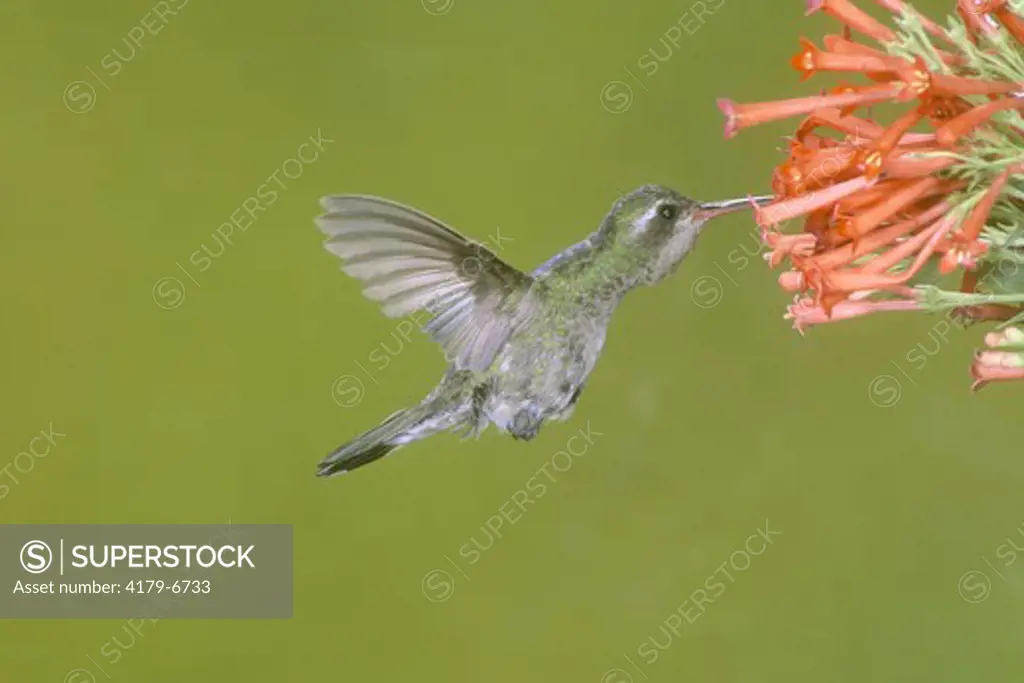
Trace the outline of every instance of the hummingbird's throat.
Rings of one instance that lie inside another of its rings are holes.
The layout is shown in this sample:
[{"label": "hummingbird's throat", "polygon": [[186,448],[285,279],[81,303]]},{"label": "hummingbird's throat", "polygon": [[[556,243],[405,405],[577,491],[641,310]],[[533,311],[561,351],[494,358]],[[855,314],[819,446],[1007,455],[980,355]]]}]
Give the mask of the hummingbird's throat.
[{"label": "hummingbird's throat", "polygon": [[587,265],[579,270],[577,277],[577,291],[584,297],[613,304],[618,302],[623,295],[642,281],[652,255],[633,246],[617,244],[613,242],[597,246],[589,256]]}]

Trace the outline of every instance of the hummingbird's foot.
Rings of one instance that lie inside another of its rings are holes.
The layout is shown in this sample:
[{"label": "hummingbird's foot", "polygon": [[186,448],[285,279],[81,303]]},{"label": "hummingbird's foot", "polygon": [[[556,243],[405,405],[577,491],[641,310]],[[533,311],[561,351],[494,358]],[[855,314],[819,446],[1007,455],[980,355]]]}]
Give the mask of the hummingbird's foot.
[{"label": "hummingbird's foot", "polygon": [[543,420],[533,408],[525,407],[517,412],[508,428],[508,432],[514,439],[521,440],[530,440],[537,436]]}]

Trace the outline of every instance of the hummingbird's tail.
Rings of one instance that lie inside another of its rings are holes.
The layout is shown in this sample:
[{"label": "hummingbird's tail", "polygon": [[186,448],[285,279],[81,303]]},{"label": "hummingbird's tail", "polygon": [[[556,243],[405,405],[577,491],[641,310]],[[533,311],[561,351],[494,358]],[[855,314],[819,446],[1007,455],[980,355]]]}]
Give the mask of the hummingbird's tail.
[{"label": "hummingbird's tail", "polygon": [[319,463],[316,476],[331,476],[352,470],[380,459],[404,445],[437,433],[458,427],[473,428],[473,390],[468,374],[456,373],[444,380],[440,386],[419,405],[398,411],[390,416],[379,425],[336,449]]},{"label": "hummingbird's tail", "polygon": [[427,417],[420,405],[414,408],[401,410],[388,417],[383,423],[339,447],[318,464],[317,476],[330,476],[351,470],[370,463],[383,457],[404,444],[422,437],[414,434]]}]

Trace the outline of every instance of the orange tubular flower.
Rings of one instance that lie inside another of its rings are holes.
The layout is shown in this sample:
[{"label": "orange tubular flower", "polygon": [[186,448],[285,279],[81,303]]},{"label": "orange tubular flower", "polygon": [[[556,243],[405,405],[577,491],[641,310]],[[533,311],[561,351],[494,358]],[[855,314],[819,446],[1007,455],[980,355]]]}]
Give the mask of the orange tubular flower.
[{"label": "orange tubular flower", "polygon": [[[754,207],[754,220],[761,228],[770,267],[783,267],[778,286],[796,296],[786,315],[799,332],[812,325],[885,311],[944,310],[970,320],[1006,320],[1024,314],[1024,287],[1011,283],[993,291],[1020,291],[980,305],[974,288],[990,291],[999,258],[1020,263],[1024,249],[1004,240],[1005,228],[988,224],[991,215],[1003,223],[1024,225],[1024,140],[1024,127],[1014,112],[1024,112],[1024,83],[1019,82],[1020,54],[1000,61],[1013,42],[1004,39],[1003,30],[1024,44],[1024,20],[1007,0],[958,0],[956,6],[975,42],[990,41],[978,50],[968,50],[937,23],[918,15],[921,23],[903,24],[901,37],[857,7],[854,0],[808,0],[808,13],[823,11],[844,24],[842,34],[826,35],[821,50],[808,38],[800,38],[801,50],[791,61],[803,80],[825,72],[859,73],[876,83],[868,85],[841,84],[820,95],[748,104],[719,99],[727,138],[750,126],[803,116],[783,151],[788,156],[772,171],[773,203]],[[1019,331],[1019,348],[980,352],[972,368],[976,388],[991,380],[1024,379],[1024,331]],[[938,288],[924,269],[929,264],[960,280],[959,287]],[[849,38],[853,30],[913,58],[897,57]],[[883,123],[873,117],[871,105],[892,103],[903,108]],[[875,0],[878,5],[901,16],[910,10],[905,0]],[[780,223],[800,218],[799,231],[780,232]],[[950,52],[932,46],[916,47],[934,37]],[[936,56],[944,63],[933,70],[928,66]],[[970,211],[956,210],[970,201]],[[1021,214],[1021,222],[1007,217]]]},{"label": "orange tubular flower", "polygon": [[975,40],[981,35],[996,32],[998,29],[995,23],[989,15],[975,7],[982,4],[974,0],[959,0],[956,10],[959,15]]},{"label": "orange tubular flower", "polygon": [[921,306],[917,301],[910,299],[892,299],[876,301],[860,300],[839,302],[828,311],[810,299],[804,298],[795,300],[793,305],[789,306],[785,318],[793,320],[793,327],[802,333],[805,328],[814,325],[839,320],[849,319],[864,316],[872,313],[886,311],[908,311],[921,310]]},{"label": "orange tubular flower", "polygon": [[960,0],[960,4],[966,11],[970,11],[976,14],[983,14],[995,12],[1006,7],[1008,0]]},{"label": "orange tubular flower", "polygon": [[1008,0],[960,0],[958,8],[962,15],[970,14],[976,17],[975,22],[979,22],[983,25],[978,27],[977,32],[988,32],[996,30],[995,25],[989,14],[994,14],[998,21],[1019,43],[1024,44],[1024,19],[1015,13],[1010,6]]},{"label": "orange tubular flower", "polygon": [[[829,51],[851,54],[861,54],[886,57],[890,60],[895,59],[883,52],[859,43],[854,42],[843,36],[830,34],[823,37],[823,42]],[[961,64],[964,60],[959,56],[947,51],[935,48],[935,54],[945,63],[950,66]]]},{"label": "orange tubular flower", "polygon": [[890,57],[887,54],[876,49],[853,41],[842,35],[828,34],[821,39],[827,49],[833,52],[845,54],[855,54],[879,57]]},{"label": "orange tubular flower", "polygon": [[806,282],[803,273],[796,271],[786,271],[781,274],[778,279],[780,287],[785,291],[790,292],[797,292],[803,290],[806,286]]},{"label": "orange tubular flower", "polygon": [[718,107],[726,117],[725,136],[729,138],[735,136],[738,131],[751,126],[806,114],[822,108],[861,106],[883,102],[899,98],[905,92],[905,85],[901,83],[893,85],[883,85],[865,89],[859,92],[854,92],[758,103],[738,104],[729,99],[723,98],[718,100]]},{"label": "orange tubular flower", "polygon": [[806,80],[819,71],[844,71],[870,73],[896,72],[900,68],[906,68],[905,60],[894,58],[881,54],[870,54],[850,52],[824,52],[820,50],[810,41],[805,38],[800,38],[802,49],[791,61],[792,66],[801,73],[801,80]]},{"label": "orange tubular flower", "polygon": [[951,147],[962,137],[986,122],[997,112],[1013,109],[1024,109],[1024,99],[1012,98],[1004,98],[991,101],[986,104],[973,108],[940,126],[936,132],[936,141],[943,146]]},{"label": "orange tubular flower", "polygon": [[900,69],[900,73],[908,89],[916,96],[921,97],[927,101],[935,99],[950,99],[973,95],[994,95],[1005,94],[1024,89],[1024,84],[1011,82],[991,82],[969,77],[955,76],[930,72],[920,57],[913,67]]},{"label": "orange tubular flower", "polygon": [[869,186],[872,181],[863,176],[855,178],[803,196],[785,200],[762,207],[753,202],[756,222],[763,227],[773,225],[800,216],[805,215],[813,211],[833,204],[840,199],[850,195]]},{"label": "orange tubular flower", "polygon": [[815,110],[798,127],[796,135],[797,139],[801,139],[819,127],[827,127],[839,132],[851,135],[858,139],[863,138],[873,139],[878,137],[884,132],[884,128],[872,121],[851,116],[843,116],[838,108],[826,108]]},{"label": "orange tubular flower", "polygon": [[948,169],[958,162],[954,157],[942,157],[932,156],[922,157],[909,152],[899,154],[895,154],[889,157],[882,166],[882,171],[886,177],[891,179],[914,178],[930,175]]},{"label": "orange tubular flower", "polygon": [[773,250],[765,257],[773,267],[779,265],[785,257],[790,256],[800,258],[813,253],[817,240],[814,235],[804,233],[802,234],[788,235],[775,232],[763,231],[763,241]]},{"label": "orange tubular flower", "polygon": [[837,228],[840,235],[855,240],[867,234],[883,223],[923,197],[927,196],[940,186],[940,181],[934,177],[927,177],[917,181],[902,189],[891,194],[884,200],[862,211],[854,218],[841,221]]},{"label": "orange tubular flower", "polygon": [[981,351],[976,354],[974,362],[971,367],[971,375],[974,380],[971,389],[977,391],[987,384],[993,382],[1024,379],[1024,364],[1021,359],[1021,354],[1004,351]]},{"label": "orange tubular flower", "polygon": [[955,97],[971,95],[992,95],[1005,94],[1024,89],[1024,83],[994,82],[981,81],[977,79],[939,74],[931,74],[931,83],[930,94],[934,97]]},{"label": "orange tubular flower", "polygon": [[881,273],[889,270],[916,253],[917,257],[911,267],[918,269],[923,265],[924,261],[935,249],[941,239],[945,237],[953,225],[954,219],[952,215],[948,215],[910,238],[870,261],[861,268],[862,272]]},{"label": "orange tubular flower", "polygon": [[939,128],[936,134],[936,141],[947,147],[952,147],[963,137],[971,133],[977,128],[988,121],[997,112],[1015,109],[1024,111],[1024,99],[1011,97],[992,101],[988,104],[977,107],[951,120]]},{"label": "orange tubular flower", "polygon": [[842,199],[835,204],[831,211],[832,227],[838,227],[837,222],[847,216],[886,199],[893,192],[909,185],[910,181],[895,181],[887,179],[879,182],[867,189]]},{"label": "orange tubular flower", "polygon": [[817,150],[794,149],[791,155],[789,176],[790,184],[787,188],[787,195],[821,188],[836,181],[850,179],[859,174],[855,166],[857,149],[845,145]]},{"label": "orange tubular flower", "polygon": [[999,9],[995,10],[995,14],[999,21],[1003,26],[1019,43],[1024,44],[1024,20],[1004,5]]},{"label": "orange tubular flower", "polygon": [[[873,121],[849,115],[843,115],[838,108],[826,108],[814,111],[801,123],[797,130],[796,139],[801,140],[808,136],[812,131],[820,127],[826,127],[851,136],[850,142],[855,143],[880,138],[887,130]],[[899,144],[906,145],[925,143],[934,141],[935,134],[907,133],[899,140]]]},{"label": "orange tubular flower", "polygon": [[881,43],[892,42],[895,38],[894,32],[861,10],[848,0],[808,0],[806,14],[810,14],[820,10],[834,17],[850,28],[870,37]]},{"label": "orange tubular flower", "polygon": [[997,177],[979,203],[968,217],[962,224],[960,232],[967,239],[973,240],[977,239],[985,222],[995,203],[1006,184],[1011,174],[1022,172],[1019,165],[1007,169]]}]

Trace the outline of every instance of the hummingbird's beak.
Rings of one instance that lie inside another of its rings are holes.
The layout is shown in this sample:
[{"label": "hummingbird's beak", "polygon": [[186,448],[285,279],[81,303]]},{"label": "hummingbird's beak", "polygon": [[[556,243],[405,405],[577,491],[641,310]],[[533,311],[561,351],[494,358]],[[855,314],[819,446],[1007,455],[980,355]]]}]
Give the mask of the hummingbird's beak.
[{"label": "hummingbird's beak", "polygon": [[753,196],[701,203],[698,208],[696,215],[700,220],[705,221],[743,209],[756,205],[761,206],[765,205],[773,201],[774,197],[769,195],[764,195],[760,196]]}]

